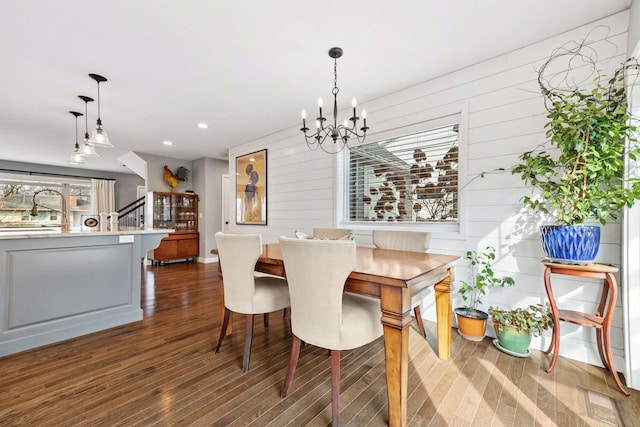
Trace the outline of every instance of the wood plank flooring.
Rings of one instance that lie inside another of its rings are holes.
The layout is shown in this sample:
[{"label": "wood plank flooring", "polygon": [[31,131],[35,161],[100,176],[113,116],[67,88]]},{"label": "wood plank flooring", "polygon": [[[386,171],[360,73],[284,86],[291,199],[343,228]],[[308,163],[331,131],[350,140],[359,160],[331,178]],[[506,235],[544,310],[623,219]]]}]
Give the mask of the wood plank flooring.
[{"label": "wood plank flooring", "polygon": [[[291,337],[287,320],[279,313],[272,314],[268,331],[257,317],[249,373],[242,373],[244,319],[235,315],[235,333],[224,341],[220,354],[212,353],[220,328],[220,296],[217,264],[175,264],[143,268],[143,298],[144,320],[48,346],[0,358],[0,426],[325,426],[331,421],[330,360],[325,350],[305,345],[288,398],[278,397],[286,371]],[[621,395],[606,370],[560,357],[554,373],[545,373],[549,358],[536,350],[529,359],[511,357],[497,350],[488,338],[479,343],[466,341],[453,330],[451,361],[441,361],[435,354],[435,325],[427,323],[429,338],[426,342],[414,328],[410,335],[408,418],[410,426],[640,426],[640,392],[631,389],[632,397]],[[387,422],[383,343],[382,338],[362,348],[341,354],[341,426],[384,426]]]}]

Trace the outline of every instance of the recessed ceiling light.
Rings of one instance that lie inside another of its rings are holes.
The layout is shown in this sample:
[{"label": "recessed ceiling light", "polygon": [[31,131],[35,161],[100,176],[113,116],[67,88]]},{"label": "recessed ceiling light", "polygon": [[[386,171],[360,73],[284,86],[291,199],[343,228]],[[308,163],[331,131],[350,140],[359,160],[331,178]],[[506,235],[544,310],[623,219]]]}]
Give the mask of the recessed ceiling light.
[{"label": "recessed ceiling light", "polygon": [[208,127],[209,126],[205,123],[198,123],[197,126],[198,128],[203,129],[207,129]]},{"label": "recessed ceiling light", "polygon": [[170,146],[174,144],[170,141],[166,140],[162,142],[164,143],[163,144],[167,146]]}]

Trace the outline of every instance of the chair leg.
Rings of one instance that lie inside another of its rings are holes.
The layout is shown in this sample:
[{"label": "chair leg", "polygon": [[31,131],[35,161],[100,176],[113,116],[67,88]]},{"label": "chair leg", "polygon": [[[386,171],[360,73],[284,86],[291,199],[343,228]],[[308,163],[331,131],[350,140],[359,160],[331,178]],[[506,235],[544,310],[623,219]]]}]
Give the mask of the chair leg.
[{"label": "chair leg", "polygon": [[419,329],[424,338],[426,339],[427,337],[423,321],[423,318],[422,318],[420,305],[416,305],[418,306],[414,307],[414,312]]},{"label": "chair leg", "polygon": [[281,394],[281,397],[285,398],[292,382],[298,360],[299,356],[301,340],[293,334],[293,338],[291,352],[289,365]]},{"label": "chair leg", "polygon": [[269,328],[269,313],[264,313],[263,316],[264,328],[267,329]]},{"label": "chair leg", "polygon": [[284,308],[283,311],[283,318],[286,318],[287,316],[287,308]]},{"label": "chair leg", "polygon": [[242,372],[248,372],[249,368],[249,363],[251,347],[253,331],[253,315],[249,313],[246,317],[245,343],[244,350],[243,365]]},{"label": "chair leg", "polygon": [[331,350],[331,372],[332,394],[332,427],[339,427],[339,406],[340,384],[340,350]]},{"label": "chair leg", "polygon": [[215,349],[215,353],[219,353],[220,348],[222,344],[223,340],[226,335],[227,330],[231,312],[228,308],[225,307],[225,309],[222,327],[221,328],[221,332],[217,345]]}]

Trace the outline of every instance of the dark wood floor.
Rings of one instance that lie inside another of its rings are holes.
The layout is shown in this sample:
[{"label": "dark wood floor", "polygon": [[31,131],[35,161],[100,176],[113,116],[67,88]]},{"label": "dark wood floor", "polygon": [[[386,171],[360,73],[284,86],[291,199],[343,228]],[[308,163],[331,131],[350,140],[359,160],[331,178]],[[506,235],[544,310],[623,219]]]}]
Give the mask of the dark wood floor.
[{"label": "dark wood floor", "polygon": [[[188,426],[278,426],[327,425],[330,421],[330,362],[326,351],[308,345],[302,349],[296,376],[287,398],[281,400],[279,393],[284,378],[291,336],[288,325],[280,313],[272,315],[268,332],[257,321],[250,371],[242,374],[243,320],[238,315],[235,324],[237,333],[224,342],[221,354],[211,352],[220,328],[220,297],[217,264],[198,264],[188,263],[146,268],[143,274],[143,321],[18,354],[0,358],[0,426]],[[478,344],[464,340],[454,330],[450,362],[440,361],[435,354],[434,325],[429,325],[430,341],[424,341],[415,330],[411,331],[410,350],[408,414],[409,426],[434,426],[554,426],[640,426],[640,392],[632,390],[632,397],[623,397],[605,371],[593,366],[560,358],[554,374],[546,374],[547,357],[536,351],[527,359],[511,357],[497,350],[488,338]],[[353,426],[383,426],[387,420],[383,343],[381,339],[357,350],[342,352],[341,424]]]}]

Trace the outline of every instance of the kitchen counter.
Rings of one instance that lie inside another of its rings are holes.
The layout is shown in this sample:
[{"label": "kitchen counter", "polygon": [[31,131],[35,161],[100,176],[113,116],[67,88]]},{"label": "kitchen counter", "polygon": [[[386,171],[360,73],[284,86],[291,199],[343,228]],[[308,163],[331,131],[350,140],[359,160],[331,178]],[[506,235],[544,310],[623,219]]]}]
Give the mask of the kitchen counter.
[{"label": "kitchen counter", "polygon": [[59,228],[51,228],[0,228],[0,240],[5,239],[38,238],[60,237],[64,238],[82,236],[91,236],[96,237],[108,235],[146,234],[169,233],[176,230],[170,229],[141,229],[134,227],[121,227],[116,231],[70,231],[62,234]]},{"label": "kitchen counter", "polygon": [[162,239],[172,230],[158,230],[122,229],[112,232],[89,231],[61,233],[57,230],[49,228],[44,230],[0,230],[0,356],[17,352],[132,322],[142,320],[143,314],[141,307],[141,259],[145,257],[147,252],[157,247]]}]

